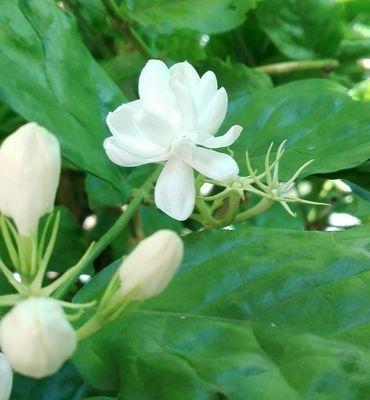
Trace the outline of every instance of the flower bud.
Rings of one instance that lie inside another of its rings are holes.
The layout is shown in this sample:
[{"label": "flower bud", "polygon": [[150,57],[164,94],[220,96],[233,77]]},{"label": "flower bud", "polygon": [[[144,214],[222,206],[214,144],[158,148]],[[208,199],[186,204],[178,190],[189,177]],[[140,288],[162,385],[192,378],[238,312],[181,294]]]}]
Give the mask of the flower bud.
[{"label": "flower bud", "polygon": [[11,390],[12,389],[13,373],[11,367],[7,359],[3,353],[0,353],[0,400],[8,400],[10,396]]},{"label": "flower bud", "polygon": [[57,139],[44,128],[32,122],[24,125],[4,140],[0,148],[0,212],[14,220],[20,235],[29,236],[35,232],[39,219],[45,214],[52,211],[60,175],[61,163],[60,147]]},{"label": "flower bud", "polygon": [[143,300],[157,295],[164,290],[174,275],[182,260],[183,254],[183,243],[180,237],[175,233],[169,230],[161,230],[140,242],[130,255],[123,261],[119,271],[119,275],[121,282],[121,293],[133,300]]},{"label": "flower bud", "polygon": [[41,378],[54,374],[62,365],[74,352],[76,348],[77,342],[75,331],[71,325],[67,320],[62,308],[56,300],[48,298],[35,297],[23,301],[19,303],[9,312],[4,317],[0,323],[0,342],[1,348],[15,371],[30,377],[37,378]]}]

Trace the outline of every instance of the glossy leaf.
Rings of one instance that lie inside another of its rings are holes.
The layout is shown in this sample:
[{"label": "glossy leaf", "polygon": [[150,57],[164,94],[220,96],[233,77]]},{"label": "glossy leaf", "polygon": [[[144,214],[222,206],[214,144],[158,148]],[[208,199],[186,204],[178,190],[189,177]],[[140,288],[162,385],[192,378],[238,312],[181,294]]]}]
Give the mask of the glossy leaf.
[{"label": "glossy leaf", "polygon": [[126,0],[122,4],[121,8],[125,12],[134,20],[146,27],[153,29],[159,33],[165,33],[169,34],[175,30],[183,28],[193,29],[202,33],[215,33],[224,32],[232,29],[243,23],[245,18],[245,13],[256,6],[256,0],[213,0],[207,3],[206,8],[203,0],[136,0],[132,1]]},{"label": "glossy leaf", "polygon": [[370,152],[370,105],[352,100],[343,87],[330,81],[324,80],[302,80],[244,98],[230,112],[225,125],[237,123],[245,127],[242,135],[232,147],[238,160],[243,172],[246,172],[245,151],[248,150],[256,166],[262,169],[263,159],[271,142],[275,142],[275,150],[282,141],[287,139],[286,151],[281,162],[281,178],[286,179],[305,162],[314,159],[313,163],[306,168],[301,176],[317,173],[324,173],[337,171],[354,167],[361,164],[368,159]]},{"label": "glossy leaf", "polygon": [[51,377],[45,378],[40,380],[28,378],[20,375],[15,375],[11,399],[12,400],[81,400],[89,393],[89,386],[81,379],[76,370],[71,364],[66,364],[58,373]]},{"label": "glossy leaf", "polygon": [[257,9],[257,13],[261,28],[263,29],[281,52],[285,55],[293,59],[305,59],[316,58],[321,56],[328,57],[335,55],[340,42],[343,36],[344,21],[342,5],[334,0],[264,0]]},{"label": "glossy leaf", "polygon": [[61,9],[51,0],[40,0],[22,1],[5,0],[0,3],[0,49],[0,97],[27,120],[36,121],[47,128],[57,136],[61,143],[64,157],[80,168],[111,182],[120,190],[122,177],[120,170],[107,159],[101,144],[107,134],[105,119],[107,112],[123,102],[123,97],[119,90],[93,59],[81,41],[72,15]]},{"label": "glossy leaf", "polygon": [[[108,326],[101,332],[82,343],[74,361],[83,375],[101,390],[118,390],[121,397],[144,399],[216,399],[220,398],[261,400],[312,399],[363,399],[370,395],[370,352],[368,348],[370,317],[368,306],[370,300],[369,225],[346,232],[332,233],[303,232],[269,229],[246,228],[234,231],[206,231],[185,237],[186,255],[183,267],[171,285],[161,296],[146,303],[137,311]],[[76,300],[83,301],[98,297],[117,265],[117,263],[92,280],[80,293]]]},{"label": "glossy leaf", "polygon": [[269,89],[273,87],[272,82],[269,76],[263,73],[247,67],[244,64],[238,63],[225,62],[219,59],[211,58],[197,63],[200,74],[209,70],[213,71],[216,75],[218,79],[218,87],[224,86],[227,91],[229,103],[229,113],[232,114],[234,109],[238,104],[243,103],[247,97],[259,91]]}]

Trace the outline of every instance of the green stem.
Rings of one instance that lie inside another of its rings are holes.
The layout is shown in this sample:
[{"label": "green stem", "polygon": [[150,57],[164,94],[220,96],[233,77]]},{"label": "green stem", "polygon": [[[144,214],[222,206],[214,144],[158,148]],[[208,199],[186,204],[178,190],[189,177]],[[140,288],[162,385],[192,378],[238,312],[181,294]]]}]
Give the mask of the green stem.
[{"label": "green stem", "polygon": [[76,332],[77,337],[78,341],[79,341],[83,340],[92,335],[101,329],[104,325],[105,324],[101,322],[94,316],[78,329]]},{"label": "green stem", "polygon": [[222,227],[222,222],[219,221],[212,216],[209,209],[207,205],[202,199],[198,198],[196,201],[196,205],[202,217],[202,224],[207,227]]},{"label": "green stem", "polygon": [[46,248],[45,253],[43,253],[46,239],[46,235],[51,219],[48,219],[47,224],[45,227],[40,244],[38,254],[38,270],[33,281],[31,285],[31,289],[36,291],[41,289],[46,270],[54,249],[59,227],[60,221],[60,211],[58,210],[56,214],[49,242]]},{"label": "green stem", "polygon": [[26,291],[23,284],[18,282],[14,277],[12,273],[7,267],[1,259],[0,262],[0,269],[9,282],[13,287],[15,289],[16,289],[19,293],[24,294]]},{"label": "green stem", "polygon": [[34,248],[35,244],[35,240],[34,236],[27,236],[29,237],[19,235],[17,239],[18,250],[20,259],[20,271],[21,279],[27,283],[30,283],[35,273],[35,267],[34,263],[35,259],[35,249]]},{"label": "green stem", "polygon": [[107,11],[116,24],[117,28],[127,37],[141,54],[145,58],[152,58],[151,52],[148,46],[144,42],[141,38],[130,25],[130,21],[122,15],[121,11],[117,5],[114,0],[101,0]]},{"label": "green stem", "polygon": [[102,0],[102,2],[104,5],[107,11],[111,16],[112,18],[120,20],[122,19],[122,16],[119,8],[115,2],[114,0]]},{"label": "green stem", "polygon": [[316,60],[294,61],[278,63],[260,66],[255,68],[255,70],[266,73],[271,74],[283,74],[292,72],[297,71],[307,70],[326,69],[334,69],[339,66],[339,62],[334,59],[325,59],[321,60]]},{"label": "green stem", "polygon": [[0,307],[5,307],[12,306],[16,304],[22,300],[22,298],[20,295],[16,294],[9,294],[11,295],[6,295],[0,296]]},{"label": "green stem", "polygon": [[13,238],[12,238],[11,234],[13,233],[9,228],[6,220],[4,216],[0,215],[0,226],[3,238],[4,241],[9,255],[14,268],[18,271],[19,271],[20,262],[17,250],[16,249],[13,240],[16,240],[16,236],[13,234]]},{"label": "green stem", "polygon": [[111,244],[126,226],[143,200],[151,190],[154,182],[158,177],[162,168],[162,164],[155,169],[155,170],[151,176],[147,180],[140,189],[136,191],[135,196],[129,204],[126,210],[111,227],[95,244],[82,263],[76,264],[78,265],[64,274],[68,274],[68,279],[62,277],[58,279],[63,279],[63,285],[56,290],[54,297],[57,298],[61,298],[66,292],[76,279],[84,270],[92,262]]},{"label": "green stem", "polygon": [[229,200],[228,209],[223,219],[222,220],[223,225],[226,226],[230,225],[234,220],[239,208],[240,202],[240,195],[235,191],[231,191],[229,195]]},{"label": "green stem", "polygon": [[274,201],[268,198],[262,198],[256,205],[247,210],[243,212],[238,214],[235,218],[235,222],[242,222],[249,219],[254,217],[262,213],[272,206],[273,202]]}]

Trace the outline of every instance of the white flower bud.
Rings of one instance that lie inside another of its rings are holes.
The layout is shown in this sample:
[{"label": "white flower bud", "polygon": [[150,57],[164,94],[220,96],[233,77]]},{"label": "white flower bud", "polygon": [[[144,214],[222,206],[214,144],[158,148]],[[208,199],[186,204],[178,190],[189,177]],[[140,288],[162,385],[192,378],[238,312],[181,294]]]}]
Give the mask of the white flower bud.
[{"label": "white flower bud", "polygon": [[143,300],[157,295],[164,290],[174,275],[182,260],[183,254],[183,243],[180,237],[172,231],[168,230],[161,230],[140,242],[130,255],[123,261],[119,271],[119,275],[121,282],[121,293],[128,296],[131,300]]},{"label": "white flower bud", "polygon": [[41,378],[54,374],[62,365],[74,352],[76,348],[77,342],[75,331],[71,325],[67,320],[63,310],[56,300],[48,298],[35,297],[23,301],[19,303],[9,312],[4,317],[0,323],[0,342],[1,348],[15,371],[30,377],[37,378]]},{"label": "white flower bud", "polygon": [[3,353],[0,353],[0,400],[7,400],[9,399],[12,387],[13,375],[12,369],[7,359]]},{"label": "white flower bud", "polygon": [[52,211],[60,175],[61,163],[60,147],[57,139],[44,128],[33,122],[24,125],[5,139],[0,148],[0,212],[13,219],[21,236],[28,236],[35,232],[39,219],[45,214]]}]

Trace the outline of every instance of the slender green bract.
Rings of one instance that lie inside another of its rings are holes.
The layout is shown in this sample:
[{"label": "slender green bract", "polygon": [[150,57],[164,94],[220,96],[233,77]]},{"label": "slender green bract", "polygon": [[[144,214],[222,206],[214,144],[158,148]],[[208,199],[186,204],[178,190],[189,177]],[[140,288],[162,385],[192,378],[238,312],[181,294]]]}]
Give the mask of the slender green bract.
[{"label": "slender green bract", "polygon": [[132,200],[127,207],[127,208],[108,231],[91,247],[91,251],[86,255],[86,259],[84,259],[83,263],[77,265],[76,268],[66,272],[65,276],[60,278],[60,282],[57,286],[61,285],[55,292],[54,297],[61,298],[67,292],[68,288],[90,263],[94,261],[97,256],[115,239],[128,223],[143,199],[149,195],[155,181],[158,177],[162,166],[158,166],[152,174],[142,186],[141,188],[137,190]]}]

